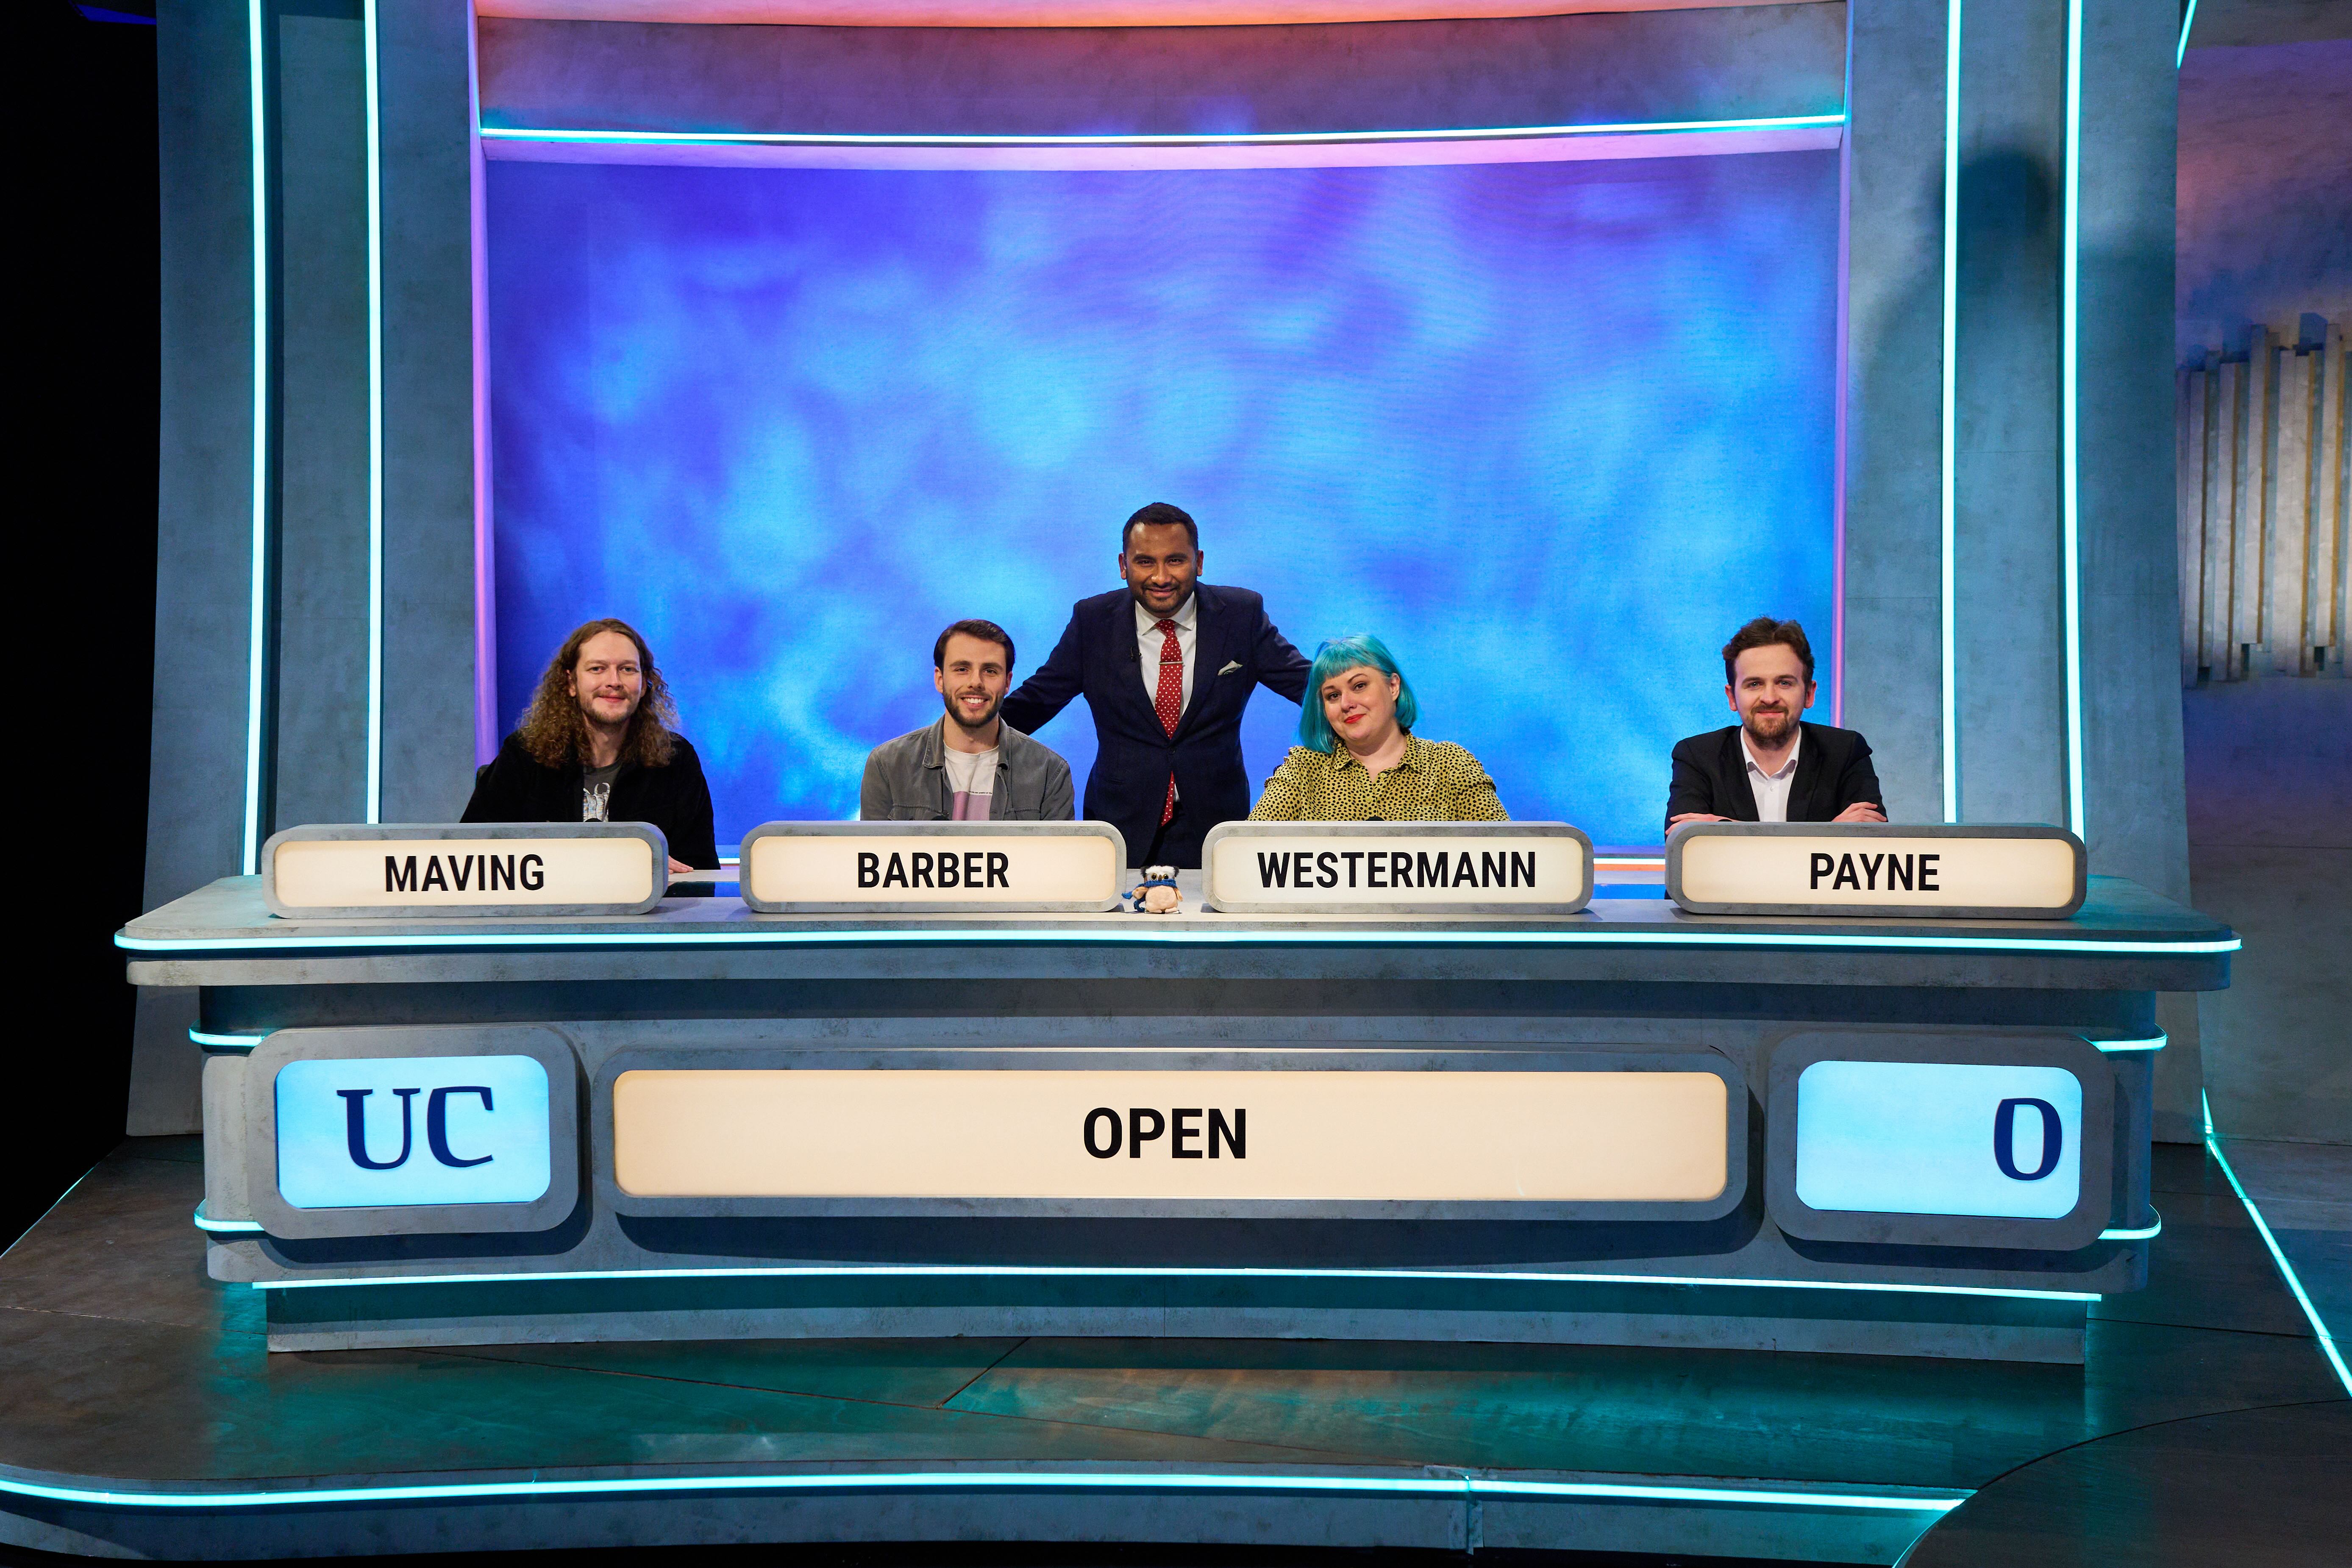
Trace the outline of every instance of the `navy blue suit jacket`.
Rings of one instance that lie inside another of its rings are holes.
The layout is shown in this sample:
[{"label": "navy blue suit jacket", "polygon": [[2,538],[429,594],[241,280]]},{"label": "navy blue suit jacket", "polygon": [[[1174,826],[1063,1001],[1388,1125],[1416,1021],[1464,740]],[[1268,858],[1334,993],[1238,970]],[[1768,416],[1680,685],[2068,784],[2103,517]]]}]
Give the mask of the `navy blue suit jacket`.
[{"label": "navy blue suit jacket", "polygon": [[1085,696],[1097,731],[1097,752],[1086,785],[1081,816],[1118,826],[1132,860],[1145,856],[1158,829],[1171,771],[1180,793],[1181,813],[1161,847],[1160,863],[1198,868],[1204,835],[1217,823],[1245,818],[1252,800],[1238,731],[1249,697],[1259,683],[1295,702],[1304,695],[1310,665],[1267,618],[1261,595],[1248,590],[1202,584],[1194,588],[1199,608],[1191,697],[1171,739],[1161,727],[1145,684],[1131,593],[1124,588],[1078,601],[1053,654],[1002,705],[1004,722],[1033,735],[1078,695]]}]

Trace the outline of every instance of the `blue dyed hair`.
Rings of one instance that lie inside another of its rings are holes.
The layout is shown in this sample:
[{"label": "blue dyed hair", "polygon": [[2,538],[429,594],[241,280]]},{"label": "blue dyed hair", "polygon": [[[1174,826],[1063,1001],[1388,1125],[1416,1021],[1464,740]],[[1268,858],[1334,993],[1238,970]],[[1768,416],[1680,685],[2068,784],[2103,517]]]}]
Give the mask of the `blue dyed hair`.
[{"label": "blue dyed hair", "polygon": [[1334,675],[1356,667],[1368,667],[1399,680],[1396,714],[1401,728],[1410,732],[1418,719],[1417,705],[1412,688],[1389,649],[1377,637],[1367,634],[1331,638],[1321,644],[1312,663],[1298,726],[1300,743],[1318,752],[1329,752],[1338,742],[1324,714],[1320,693],[1323,683]]}]

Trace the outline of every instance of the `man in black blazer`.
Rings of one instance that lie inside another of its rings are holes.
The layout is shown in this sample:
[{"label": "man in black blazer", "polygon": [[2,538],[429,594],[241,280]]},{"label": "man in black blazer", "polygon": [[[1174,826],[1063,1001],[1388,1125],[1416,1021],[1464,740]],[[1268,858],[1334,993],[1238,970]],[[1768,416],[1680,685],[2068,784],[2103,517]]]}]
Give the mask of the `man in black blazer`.
[{"label": "man in black blazer", "polygon": [[1138,510],[1125,526],[1118,563],[1124,588],[1079,600],[1052,655],[1002,704],[1003,721],[1033,735],[1077,696],[1085,696],[1097,731],[1097,751],[1086,787],[1081,815],[1118,827],[1134,866],[1200,867],[1203,837],[1218,823],[1246,817],[1251,794],[1239,738],[1241,720],[1254,689],[1261,684],[1295,702],[1304,695],[1310,664],[1273,626],[1256,592],[1198,583],[1202,559],[1195,520],[1177,507],[1160,501]]},{"label": "man in black blazer", "polygon": [[1885,822],[1887,818],[1868,742],[1856,731],[1802,721],[1799,716],[1815,700],[1814,660],[1801,624],[1763,616],[1743,626],[1724,648],[1727,697],[1739,724],[1685,739],[1675,745],[1665,831],[1687,822]]}]

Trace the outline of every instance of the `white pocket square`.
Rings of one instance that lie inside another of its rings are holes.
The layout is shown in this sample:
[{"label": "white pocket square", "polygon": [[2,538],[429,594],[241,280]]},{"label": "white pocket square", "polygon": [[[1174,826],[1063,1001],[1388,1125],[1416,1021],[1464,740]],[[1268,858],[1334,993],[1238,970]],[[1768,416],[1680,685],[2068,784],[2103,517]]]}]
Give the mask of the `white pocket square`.
[{"label": "white pocket square", "polygon": [[1219,676],[1240,669],[1242,666],[1238,660],[1228,662],[1216,672]]}]

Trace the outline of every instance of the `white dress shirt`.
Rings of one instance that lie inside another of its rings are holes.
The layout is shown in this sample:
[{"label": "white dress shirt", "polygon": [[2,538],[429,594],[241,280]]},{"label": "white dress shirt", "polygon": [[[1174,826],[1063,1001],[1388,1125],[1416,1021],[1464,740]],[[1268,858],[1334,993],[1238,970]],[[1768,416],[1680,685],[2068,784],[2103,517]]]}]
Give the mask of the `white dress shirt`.
[{"label": "white dress shirt", "polygon": [[1748,778],[1758,811],[1758,821],[1767,823],[1785,823],[1788,819],[1788,803],[1801,745],[1801,730],[1778,772],[1768,773],[1760,766],[1748,744],[1748,739],[1743,730],[1740,741]]},{"label": "white dress shirt", "polygon": [[[1167,618],[1174,622],[1182,660],[1180,714],[1188,707],[1193,685],[1197,637],[1198,593],[1188,595],[1182,605]],[[1147,705],[1156,705],[1160,659],[1165,635],[1158,629],[1156,617],[1139,603],[1134,605]]]}]

